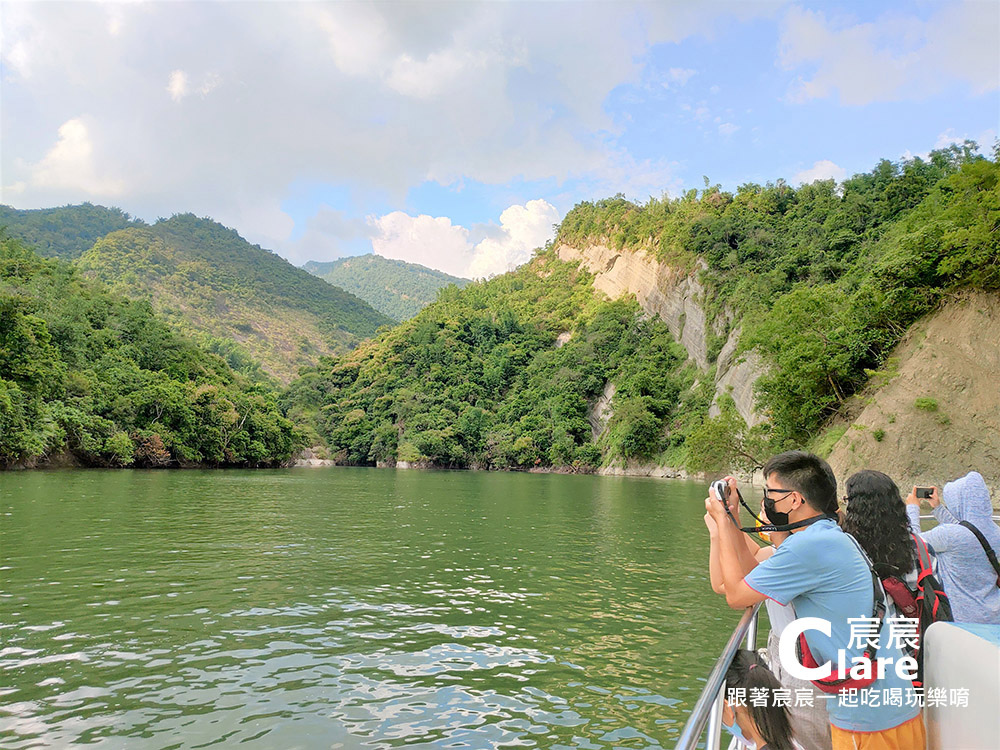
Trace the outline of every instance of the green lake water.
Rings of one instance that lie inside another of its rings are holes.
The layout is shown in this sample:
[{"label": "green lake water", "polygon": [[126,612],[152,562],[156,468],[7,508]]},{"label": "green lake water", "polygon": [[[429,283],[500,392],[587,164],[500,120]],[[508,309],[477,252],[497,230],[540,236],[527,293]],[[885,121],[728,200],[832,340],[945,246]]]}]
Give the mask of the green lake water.
[{"label": "green lake water", "polygon": [[272,471],[83,471],[0,473],[0,747],[194,748],[198,747],[311,748],[671,747],[737,617],[712,593],[707,580],[707,534],[702,521],[704,485],[679,481],[506,473],[434,472],[333,468]]}]

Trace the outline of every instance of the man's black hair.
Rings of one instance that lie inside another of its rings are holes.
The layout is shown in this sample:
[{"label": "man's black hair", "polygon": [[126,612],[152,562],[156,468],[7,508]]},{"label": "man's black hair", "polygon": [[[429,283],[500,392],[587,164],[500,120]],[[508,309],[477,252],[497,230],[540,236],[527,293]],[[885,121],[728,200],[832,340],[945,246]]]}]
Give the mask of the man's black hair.
[{"label": "man's black hair", "polygon": [[837,510],[837,485],[835,475],[827,462],[818,456],[802,451],[787,451],[771,458],[762,469],[765,482],[772,473],[778,475],[787,489],[798,491],[810,506],[821,513],[835,514]]}]

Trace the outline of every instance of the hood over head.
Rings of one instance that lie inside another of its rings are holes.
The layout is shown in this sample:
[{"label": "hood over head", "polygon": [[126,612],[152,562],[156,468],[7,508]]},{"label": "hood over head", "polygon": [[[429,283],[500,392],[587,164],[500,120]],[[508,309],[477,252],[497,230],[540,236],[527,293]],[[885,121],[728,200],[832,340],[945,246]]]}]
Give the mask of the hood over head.
[{"label": "hood over head", "polygon": [[949,511],[960,520],[972,521],[985,517],[989,518],[992,514],[992,507],[989,491],[982,476],[978,472],[972,471],[966,475],[946,484],[943,490],[943,500]]}]

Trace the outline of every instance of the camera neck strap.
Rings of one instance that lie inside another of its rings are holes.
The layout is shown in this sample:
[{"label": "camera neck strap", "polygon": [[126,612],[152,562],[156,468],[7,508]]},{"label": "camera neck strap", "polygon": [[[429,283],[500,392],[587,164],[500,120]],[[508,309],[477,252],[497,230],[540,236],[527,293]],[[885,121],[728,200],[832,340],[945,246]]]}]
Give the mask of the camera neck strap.
[{"label": "camera neck strap", "polygon": [[737,519],[732,513],[727,502],[723,501],[726,512],[733,524],[741,531],[745,533],[762,533],[791,531],[808,526],[820,520],[825,519],[837,520],[834,514],[822,514],[799,521],[787,524],[774,524],[764,521],[745,501],[741,493],[737,487],[737,496],[740,503],[753,517],[760,525],[749,527],[742,527]]}]

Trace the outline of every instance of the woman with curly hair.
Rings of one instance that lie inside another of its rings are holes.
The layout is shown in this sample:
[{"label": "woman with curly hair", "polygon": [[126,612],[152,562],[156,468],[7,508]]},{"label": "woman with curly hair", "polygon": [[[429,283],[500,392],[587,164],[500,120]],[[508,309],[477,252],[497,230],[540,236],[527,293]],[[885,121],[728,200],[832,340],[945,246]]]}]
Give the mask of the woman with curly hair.
[{"label": "woman with curly hair", "polygon": [[916,551],[904,502],[899,490],[894,481],[884,473],[871,470],[863,470],[852,475],[846,482],[847,504],[841,528],[856,539],[870,559],[879,578],[895,577],[904,581],[914,589],[916,584]]}]

